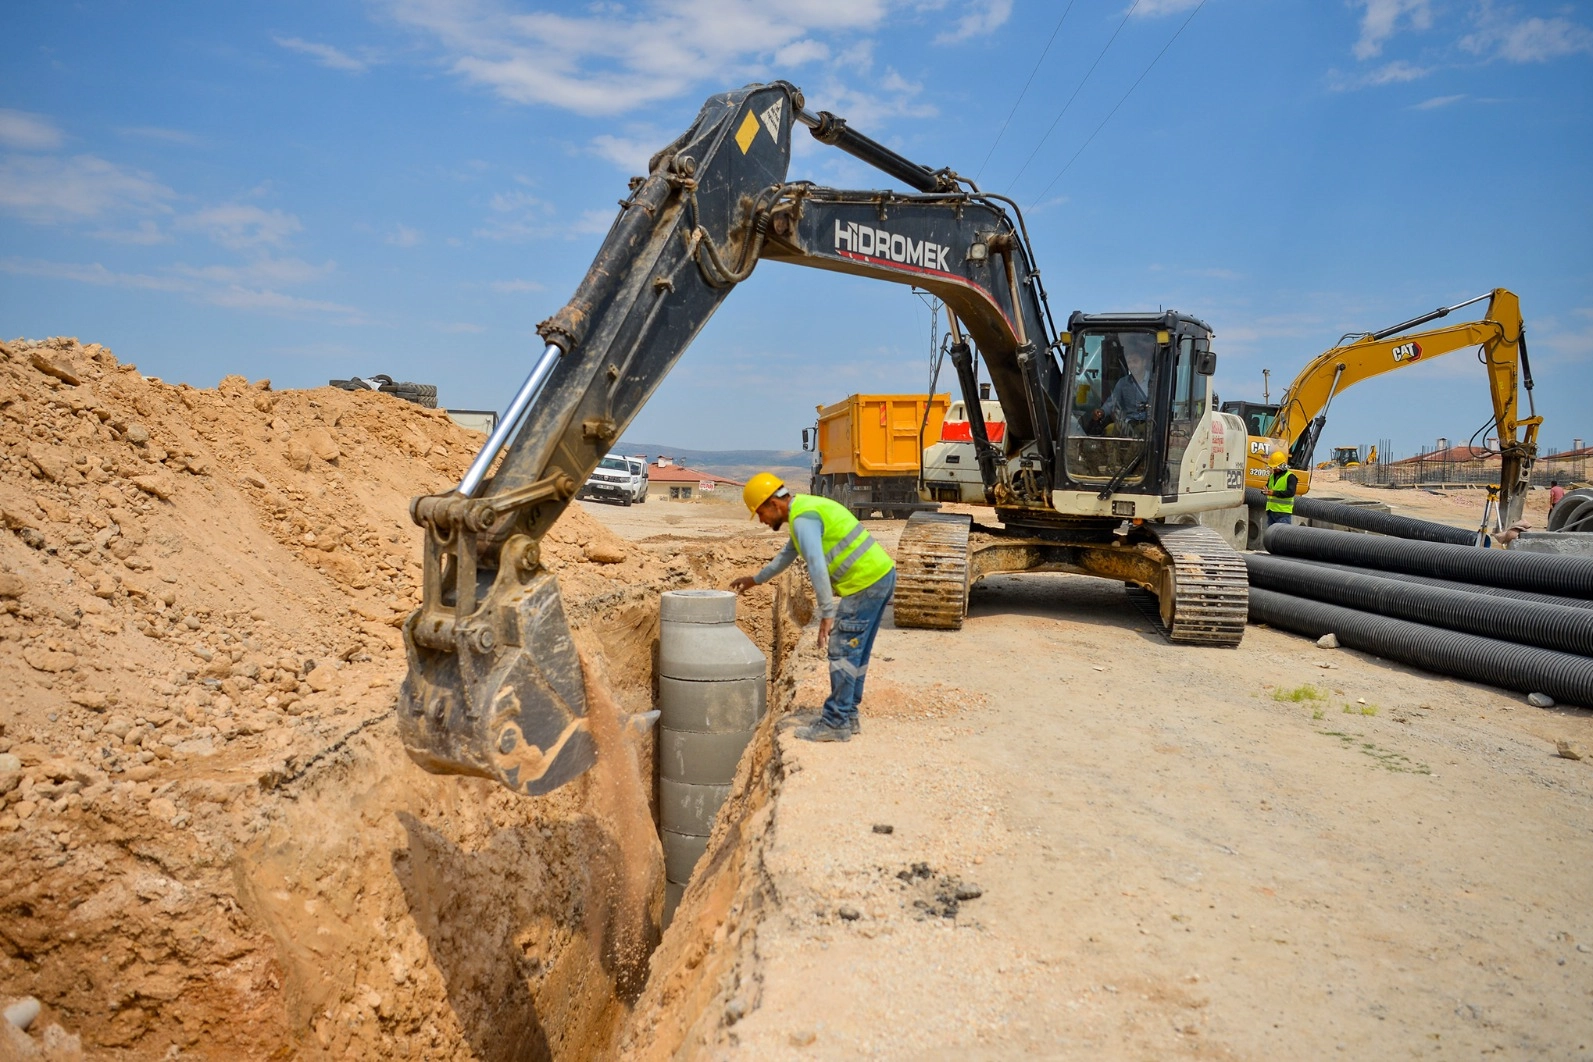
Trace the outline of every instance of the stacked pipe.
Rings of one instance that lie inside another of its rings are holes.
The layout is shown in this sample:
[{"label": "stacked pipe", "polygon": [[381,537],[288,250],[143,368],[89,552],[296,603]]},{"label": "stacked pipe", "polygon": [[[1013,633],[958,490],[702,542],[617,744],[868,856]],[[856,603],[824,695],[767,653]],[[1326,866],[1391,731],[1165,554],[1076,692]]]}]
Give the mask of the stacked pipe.
[{"label": "stacked pipe", "polygon": [[[1302,494],[1294,500],[1294,514],[1303,518],[1326,522],[1401,539],[1470,546],[1475,544],[1476,533],[1444,524],[1395,515],[1363,506],[1354,506],[1319,500]],[[1265,508],[1265,495],[1258,488],[1246,489],[1246,503],[1253,508]]]},{"label": "stacked pipe", "polygon": [[661,597],[658,664],[659,704],[659,810],[666,876],[664,923],[667,927],[693,870],[705,850],[717,814],[728,795],[742,753],[764,713],[767,695],[767,662],[760,650],[736,625],[736,595],[726,590],[667,591]]},{"label": "stacked pipe", "polygon": [[1330,633],[1347,646],[1449,675],[1593,707],[1593,611],[1584,606],[1593,596],[1593,559],[1487,550],[1452,544],[1409,541],[1278,524],[1266,531],[1265,544],[1271,556],[1247,555],[1251,584],[1250,619],[1314,637]]}]

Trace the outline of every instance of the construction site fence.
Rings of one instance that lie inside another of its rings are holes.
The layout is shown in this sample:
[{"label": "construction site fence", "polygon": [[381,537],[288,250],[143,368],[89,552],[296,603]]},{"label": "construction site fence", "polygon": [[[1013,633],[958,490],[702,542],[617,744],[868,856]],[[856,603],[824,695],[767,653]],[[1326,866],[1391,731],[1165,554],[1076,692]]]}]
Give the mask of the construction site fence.
[{"label": "construction site fence", "polygon": [[[1428,460],[1417,459],[1385,464],[1381,463],[1340,470],[1340,480],[1371,486],[1404,487],[1482,487],[1499,482],[1500,467],[1497,462]],[[1555,479],[1562,485],[1587,482],[1589,460],[1585,455],[1569,459],[1539,458],[1530,475],[1530,486],[1545,488]]]}]

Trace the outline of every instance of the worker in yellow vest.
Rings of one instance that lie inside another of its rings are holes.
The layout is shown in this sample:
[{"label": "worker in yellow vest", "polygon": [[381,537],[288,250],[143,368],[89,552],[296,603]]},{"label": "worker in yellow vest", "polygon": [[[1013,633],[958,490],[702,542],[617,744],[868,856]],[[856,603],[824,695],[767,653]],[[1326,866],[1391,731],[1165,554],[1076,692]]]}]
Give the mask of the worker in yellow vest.
[{"label": "worker in yellow vest", "polygon": [[894,562],[848,509],[829,499],[790,492],[778,477],[765,471],[753,476],[744,489],[743,500],[754,516],[774,531],[786,526],[789,539],[777,556],[755,575],[737,577],[730,585],[738,594],[783,572],[799,555],[805,560],[820,614],[819,644],[827,648],[832,690],[817,721],[796,731],[798,738],[814,741],[846,741],[860,731],[858,708],[863,692],[870,655],[885,609],[892,598],[896,582]]},{"label": "worker in yellow vest", "polygon": [[1274,451],[1268,459],[1270,470],[1266,493],[1267,527],[1279,523],[1291,523],[1295,498],[1298,488],[1298,476],[1287,467],[1288,456],[1281,451]]}]

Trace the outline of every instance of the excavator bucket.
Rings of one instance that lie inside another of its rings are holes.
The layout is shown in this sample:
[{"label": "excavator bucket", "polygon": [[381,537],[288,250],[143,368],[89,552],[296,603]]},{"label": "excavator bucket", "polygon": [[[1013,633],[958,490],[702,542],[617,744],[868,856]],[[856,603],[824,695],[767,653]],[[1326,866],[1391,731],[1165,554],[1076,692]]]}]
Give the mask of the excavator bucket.
[{"label": "excavator bucket", "polygon": [[491,778],[524,795],[541,795],[579,776],[593,764],[596,752],[587,725],[582,671],[554,576],[543,572],[494,606],[499,620],[492,626],[506,638],[504,642],[461,631],[455,634],[454,651],[433,651],[419,644],[414,626],[427,620],[419,611],[406,623],[405,636],[410,671],[400,693],[399,728],[406,750],[415,762],[432,773],[470,774]]}]

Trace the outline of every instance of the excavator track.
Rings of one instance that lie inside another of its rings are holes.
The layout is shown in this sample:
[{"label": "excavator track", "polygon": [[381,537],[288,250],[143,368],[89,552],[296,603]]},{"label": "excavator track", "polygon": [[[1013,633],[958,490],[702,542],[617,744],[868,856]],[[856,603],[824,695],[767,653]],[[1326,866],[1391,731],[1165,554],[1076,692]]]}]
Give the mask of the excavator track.
[{"label": "excavator track", "polygon": [[955,630],[961,628],[966,614],[969,586],[969,540],[971,516],[931,512],[918,512],[910,517],[899,541],[896,552],[897,580],[894,602],[895,623],[899,627]]},{"label": "excavator track", "polygon": [[1199,524],[1181,525],[1154,524],[1145,527],[1169,555],[1172,567],[1164,572],[1156,601],[1155,614],[1168,638],[1175,643],[1227,647],[1237,646],[1242,639],[1248,616],[1248,574],[1241,556],[1214,530]]}]

